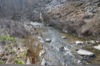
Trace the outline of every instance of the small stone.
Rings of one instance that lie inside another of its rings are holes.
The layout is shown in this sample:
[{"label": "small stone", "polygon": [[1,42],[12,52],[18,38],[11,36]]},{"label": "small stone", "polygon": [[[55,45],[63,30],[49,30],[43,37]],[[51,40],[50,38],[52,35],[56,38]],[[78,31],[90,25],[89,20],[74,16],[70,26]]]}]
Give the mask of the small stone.
[{"label": "small stone", "polygon": [[51,39],[48,38],[44,41],[48,42],[51,42]]},{"label": "small stone", "polygon": [[91,52],[86,50],[80,49],[76,51],[78,52],[77,53],[80,55],[82,55],[91,56],[95,54]]},{"label": "small stone", "polygon": [[26,64],[31,64],[31,62],[29,58],[27,58]]},{"label": "small stone", "polygon": [[100,41],[96,41],[96,43],[100,43]]},{"label": "small stone", "polygon": [[77,63],[81,63],[80,59],[79,61],[78,59]]},{"label": "small stone", "polygon": [[91,40],[90,43],[94,44],[96,42],[93,40]]},{"label": "small stone", "polygon": [[46,62],[44,58],[43,57],[41,64],[42,65],[46,65]]},{"label": "small stone", "polygon": [[94,46],[95,49],[100,50],[100,45],[96,45],[98,46]]},{"label": "small stone", "polygon": [[84,43],[83,41],[76,41],[75,43],[78,45],[80,45]]},{"label": "small stone", "polygon": [[43,50],[41,50],[39,54],[39,56],[41,56],[46,52]]},{"label": "small stone", "polygon": [[62,36],[62,39],[66,39],[66,36]]},{"label": "small stone", "polygon": [[64,52],[64,47],[61,47],[59,50],[62,52],[63,50]]},{"label": "small stone", "polygon": [[69,49],[66,47],[62,47],[58,50],[63,51],[65,51]]}]

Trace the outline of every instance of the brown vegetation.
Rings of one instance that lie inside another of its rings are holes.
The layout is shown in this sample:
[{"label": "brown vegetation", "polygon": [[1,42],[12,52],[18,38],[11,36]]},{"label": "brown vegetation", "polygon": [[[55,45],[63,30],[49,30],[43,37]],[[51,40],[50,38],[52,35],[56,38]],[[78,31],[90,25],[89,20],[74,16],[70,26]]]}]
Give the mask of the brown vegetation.
[{"label": "brown vegetation", "polygon": [[39,54],[42,49],[42,45],[41,44],[35,37],[30,36],[25,39],[25,43],[28,49],[27,50],[27,57],[29,57],[30,61],[32,64],[36,64],[40,62],[40,59]]}]

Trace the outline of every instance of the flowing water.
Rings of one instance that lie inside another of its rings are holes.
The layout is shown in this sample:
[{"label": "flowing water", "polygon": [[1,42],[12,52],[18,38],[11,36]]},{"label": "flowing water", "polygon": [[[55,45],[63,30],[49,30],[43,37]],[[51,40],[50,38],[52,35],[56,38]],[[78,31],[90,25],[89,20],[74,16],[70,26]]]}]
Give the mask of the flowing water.
[{"label": "flowing water", "polygon": [[[33,22],[35,23],[31,23],[39,32],[41,34],[42,38],[44,40],[43,47],[44,51],[45,49],[44,60],[45,60],[47,65],[59,65],[57,64],[64,65],[68,64],[66,65],[70,64],[68,65],[72,64],[76,64],[80,61],[79,58],[80,60],[79,56],[77,59],[76,57],[77,54],[75,52],[75,44],[71,44],[73,45],[67,43],[68,39],[68,37],[65,38],[67,39],[63,39],[62,36],[64,36],[64,33],[61,32],[51,27],[46,27],[42,25],[44,24]],[[49,39],[51,41],[46,41],[46,39]]]}]

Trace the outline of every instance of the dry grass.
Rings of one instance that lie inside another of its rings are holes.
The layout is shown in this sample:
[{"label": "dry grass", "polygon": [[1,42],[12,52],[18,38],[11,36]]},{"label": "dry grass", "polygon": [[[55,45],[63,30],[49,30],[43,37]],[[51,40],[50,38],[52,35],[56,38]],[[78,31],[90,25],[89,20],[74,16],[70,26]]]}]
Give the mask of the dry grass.
[{"label": "dry grass", "polygon": [[40,42],[39,44],[39,40],[38,42],[37,39],[33,37],[30,36],[26,38],[25,41],[26,46],[28,47],[27,52],[27,57],[30,59],[30,63],[33,64],[38,64],[36,63],[40,61],[39,56],[40,51],[42,50],[42,46]]},{"label": "dry grass", "polygon": [[[88,35],[88,33],[89,33],[89,35],[93,36],[93,37],[100,37],[99,33],[100,34],[100,16],[99,15],[100,13],[97,14],[90,20],[90,22],[83,26],[83,28],[82,28],[82,33],[84,33]],[[87,32],[89,32],[87,33]],[[84,34],[83,35],[84,35]]]}]

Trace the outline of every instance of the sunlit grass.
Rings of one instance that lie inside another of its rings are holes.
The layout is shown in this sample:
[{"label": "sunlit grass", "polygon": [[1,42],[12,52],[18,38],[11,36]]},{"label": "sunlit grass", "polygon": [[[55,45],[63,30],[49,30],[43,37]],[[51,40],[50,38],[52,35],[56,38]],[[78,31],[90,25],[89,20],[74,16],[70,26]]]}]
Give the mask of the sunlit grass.
[{"label": "sunlit grass", "polygon": [[5,41],[15,41],[15,38],[10,36],[9,34],[1,36],[0,35],[0,40]]}]

